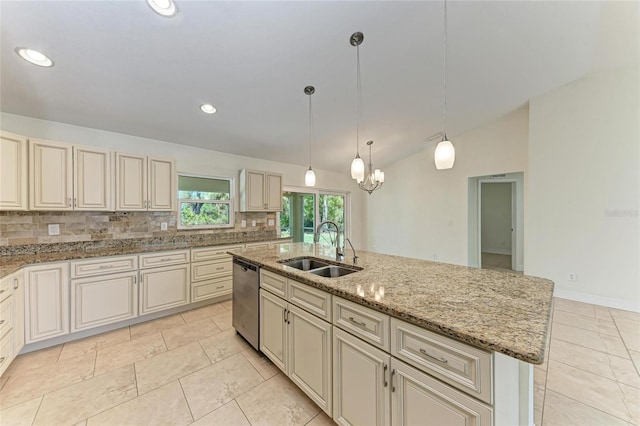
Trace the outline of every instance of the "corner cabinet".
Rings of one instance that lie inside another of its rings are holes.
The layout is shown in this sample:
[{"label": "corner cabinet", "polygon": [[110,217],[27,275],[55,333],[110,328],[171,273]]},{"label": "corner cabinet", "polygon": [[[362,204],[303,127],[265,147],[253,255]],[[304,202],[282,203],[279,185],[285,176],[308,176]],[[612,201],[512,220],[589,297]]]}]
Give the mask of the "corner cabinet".
[{"label": "corner cabinet", "polygon": [[116,211],[175,211],[177,197],[175,163],[173,160],[155,158],[123,153],[116,153],[115,158],[116,180]]},{"label": "corner cabinet", "polygon": [[2,170],[2,178],[0,181],[0,210],[27,210],[28,206],[27,189],[28,191],[27,176],[27,138],[22,136],[0,131],[0,170]]},{"label": "corner cabinet", "polygon": [[25,339],[27,344],[59,336],[69,334],[69,280],[68,263],[55,263],[30,267],[26,268],[24,276],[25,282]]},{"label": "corner cabinet", "polygon": [[240,174],[240,209],[242,212],[263,211],[282,211],[282,174],[277,173],[243,169]]}]

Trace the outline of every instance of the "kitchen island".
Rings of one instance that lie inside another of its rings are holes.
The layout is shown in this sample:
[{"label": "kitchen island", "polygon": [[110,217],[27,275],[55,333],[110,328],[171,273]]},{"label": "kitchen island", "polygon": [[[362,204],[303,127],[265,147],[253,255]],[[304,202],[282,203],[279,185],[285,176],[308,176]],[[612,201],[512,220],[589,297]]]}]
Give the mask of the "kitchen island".
[{"label": "kitchen island", "polygon": [[[484,402],[491,413],[482,419],[490,424],[532,424],[533,400],[532,364],[540,364],[544,362],[548,338],[552,305],[553,283],[549,280],[512,273],[492,271],[402,257],[359,251],[357,268],[363,268],[357,272],[334,278],[327,278],[284,265],[283,261],[300,258],[311,257],[333,264],[353,267],[349,250],[344,262],[336,262],[334,258],[335,249],[314,244],[297,243],[282,245],[276,248],[236,250],[228,252],[235,257],[258,265],[264,273],[273,274],[294,283],[300,283],[331,295],[334,302],[334,347],[336,343],[336,333],[342,333],[336,321],[336,300],[344,305],[352,303],[391,317],[391,342],[388,350],[393,367],[395,352],[404,360],[400,346],[408,342],[398,330],[424,330],[435,338],[425,338],[424,342],[451,342],[450,354],[457,354],[460,343],[490,356],[483,367],[480,361],[473,367],[474,359],[482,360],[482,356],[469,355],[458,359],[438,357],[440,363],[450,363],[440,370],[446,374],[432,374],[448,384],[447,369],[452,369],[458,360],[461,373],[475,374],[474,368],[488,370],[489,395],[471,392],[465,392]],[[323,407],[338,423],[349,423],[340,414],[336,416],[336,390],[334,386],[333,410]],[[477,373],[478,387],[482,377]],[[334,348],[334,369],[337,355]],[[434,357],[421,350],[425,357]],[[463,388],[459,384],[453,383],[454,387]],[[402,411],[399,405],[394,411]],[[442,395],[438,398],[452,399]],[[337,377],[334,370],[334,385]]]}]

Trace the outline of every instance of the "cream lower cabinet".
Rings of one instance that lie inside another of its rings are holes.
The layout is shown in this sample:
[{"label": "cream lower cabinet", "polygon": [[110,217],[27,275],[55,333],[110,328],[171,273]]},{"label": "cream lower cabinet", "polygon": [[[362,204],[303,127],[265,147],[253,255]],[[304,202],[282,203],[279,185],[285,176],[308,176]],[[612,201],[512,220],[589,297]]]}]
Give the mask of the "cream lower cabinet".
[{"label": "cream lower cabinet", "polygon": [[[172,308],[188,304],[190,300],[190,274],[189,253],[188,249],[178,251],[148,254],[139,256],[140,262],[140,288],[139,311],[140,315]],[[169,266],[155,267],[164,264]]]},{"label": "cream lower cabinet", "polygon": [[22,270],[11,275],[11,282],[13,294],[14,307],[13,312],[14,316],[13,319],[14,341],[14,357],[21,351],[25,344],[25,302],[24,275]]},{"label": "cream lower cabinet", "polygon": [[340,425],[389,425],[391,420],[390,411],[390,366],[391,358],[389,354],[368,344],[336,327],[333,327],[333,420]]},{"label": "cream lower cabinet", "polygon": [[332,366],[331,341],[331,324],[276,296],[261,288],[260,293],[260,349],[279,368],[324,411],[328,414],[332,415],[332,379],[331,370]]},{"label": "cream lower cabinet", "polygon": [[191,250],[191,303],[212,298],[231,294],[233,285],[233,268],[232,257],[226,253],[230,250],[242,248],[239,244],[235,246],[224,246],[201,248]]},{"label": "cream lower cabinet", "polygon": [[138,276],[137,272],[131,272],[71,280],[71,332],[74,332],[133,318],[138,315],[138,291],[137,282]]},{"label": "cream lower cabinet", "polygon": [[392,357],[391,362],[392,376],[391,380],[393,425],[410,425],[439,426],[443,425],[452,426],[465,426],[472,425],[483,426],[492,424],[492,410],[483,404],[442,383],[436,379]]},{"label": "cream lower cabinet", "polygon": [[25,283],[25,340],[27,344],[59,336],[69,334],[69,263],[56,263],[29,267],[25,269],[24,275]]}]

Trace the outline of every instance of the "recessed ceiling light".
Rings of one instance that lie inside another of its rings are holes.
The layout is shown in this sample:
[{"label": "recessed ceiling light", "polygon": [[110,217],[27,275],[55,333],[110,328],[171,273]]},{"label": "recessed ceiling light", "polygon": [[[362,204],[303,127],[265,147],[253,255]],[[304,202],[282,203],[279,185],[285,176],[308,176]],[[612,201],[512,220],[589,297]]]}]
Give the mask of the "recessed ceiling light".
[{"label": "recessed ceiling light", "polygon": [[33,64],[44,67],[49,67],[53,66],[53,61],[48,57],[42,53],[38,51],[32,49],[24,48],[16,48],[15,50],[18,55],[25,60]]},{"label": "recessed ceiling light", "polygon": [[209,114],[213,114],[216,112],[216,108],[213,105],[209,104],[202,104],[200,108],[203,112]]},{"label": "recessed ceiling light", "polygon": [[177,9],[173,1],[174,0],[146,0],[150,7],[157,13],[163,16],[167,17],[171,17],[177,13]]}]

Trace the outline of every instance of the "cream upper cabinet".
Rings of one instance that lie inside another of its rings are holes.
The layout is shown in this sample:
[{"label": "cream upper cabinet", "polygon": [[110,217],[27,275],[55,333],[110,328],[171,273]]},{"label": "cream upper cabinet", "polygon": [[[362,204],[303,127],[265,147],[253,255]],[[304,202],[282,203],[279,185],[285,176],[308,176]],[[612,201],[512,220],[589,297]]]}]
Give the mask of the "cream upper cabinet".
[{"label": "cream upper cabinet", "polygon": [[72,145],[35,139],[29,139],[29,175],[30,201],[29,206],[31,210],[73,210],[73,184]]},{"label": "cream upper cabinet", "polygon": [[116,153],[116,210],[125,211],[149,210],[170,211],[175,209],[175,201],[177,197],[175,169],[175,161],[123,153]]},{"label": "cream upper cabinet", "polygon": [[98,148],[73,146],[74,160],[74,210],[99,211],[111,210],[112,196],[111,152],[108,150]]},{"label": "cream upper cabinet", "polygon": [[25,315],[26,343],[30,343],[64,335],[69,333],[69,263],[55,263],[29,267],[25,269]]},{"label": "cream upper cabinet", "polygon": [[240,207],[241,211],[282,211],[282,175],[278,173],[260,171],[243,169],[240,175]]},{"label": "cream upper cabinet", "polygon": [[2,170],[2,179],[0,179],[0,210],[26,210],[28,206],[27,189],[28,191],[27,176],[27,138],[25,137],[5,132],[0,132],[0,170]]}]

